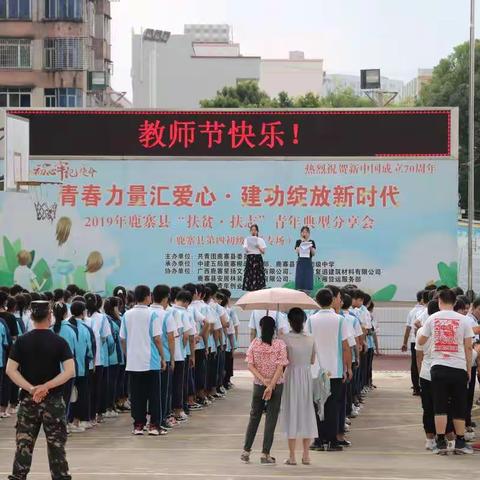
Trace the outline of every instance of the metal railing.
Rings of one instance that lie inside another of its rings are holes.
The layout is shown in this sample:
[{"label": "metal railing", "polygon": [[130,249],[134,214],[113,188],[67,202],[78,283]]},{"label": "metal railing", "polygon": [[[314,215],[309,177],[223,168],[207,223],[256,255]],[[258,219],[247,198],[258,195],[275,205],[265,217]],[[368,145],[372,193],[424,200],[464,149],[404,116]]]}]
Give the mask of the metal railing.
[{"label": "metal railing", "polygon": [[87,44],[87,39],[83,38],[48,38],[44,40],[44,67],[48,70],[86,70],[89,64],[89,60]]},{"label": "metal railing", "polygon": [[0,69],[31,69],[31,41],[27,39],[10,39],[0,38]]}]

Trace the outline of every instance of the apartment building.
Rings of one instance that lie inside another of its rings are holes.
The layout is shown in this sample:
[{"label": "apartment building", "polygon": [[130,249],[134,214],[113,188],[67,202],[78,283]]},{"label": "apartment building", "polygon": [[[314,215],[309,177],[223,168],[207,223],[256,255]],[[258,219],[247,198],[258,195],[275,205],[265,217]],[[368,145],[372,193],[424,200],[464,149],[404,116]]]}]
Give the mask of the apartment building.
[{"label": "apartment building", "polygon": [[112,73],[112,67],[110,43],[110,0],[0,0],[0,107],[86,107],[105,106],[110,104],[110,77]]}]

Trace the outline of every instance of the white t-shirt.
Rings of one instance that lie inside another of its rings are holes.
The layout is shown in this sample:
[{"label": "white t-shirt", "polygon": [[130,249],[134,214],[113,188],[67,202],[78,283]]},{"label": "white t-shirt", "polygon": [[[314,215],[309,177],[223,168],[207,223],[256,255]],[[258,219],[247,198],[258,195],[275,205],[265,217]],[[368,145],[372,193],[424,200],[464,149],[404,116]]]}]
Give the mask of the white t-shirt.
[{"label": "white t-shirt", "polygon": [[432,338],[431,354],[432,358],[432,367],[437,365],[466,370],[466,362],[464,344],[464,340],[474,336],[470,322],[465,316],[453,311],[440,311],[430,316],[425,323],[423,327],[423,337]]},{"label": "white t-shirt", "polygon": [[264,240],[260,237],[257,237],[257,245],[255,246],[249,245],[249,243],[248,239],[253,237],[246,237],[244,241],[243,246],[244,249],[247,254],[261,254],[260,248],[262,249],[266,249],[266,244]]},{"label": "white t-shirt", "polygon": [[253,310],[250,317],[249,326],[250,329],[256,329],[256,337],[260,339],[261,335],[260,320],[265,316],[267,316],[267,314],[275,320],[277,332],[278,335],[283,334],[289,333],[290,329],[287,317],[284,313],[276,311],[268,310]]},{"label": "white t-shirt", "polygon": [[415,330],[416,330],[415,323],[418,313],[419,313],[423,310],[424,306],[420,304],[416,304],[410,311],[407,316],[406,326],[411,328],[408,340],[408,344],[415,343],[416,339]]},{"label": "white t-shirt", "polygon": [[36,279],[36,276],[32,270],[28,266],[24,265],[25,266],[19,266],[15,269],[14,274],[14,284],[19,285],[24,289],[30,291],[32,290],[32,281]]},{"label": "white t-shirt", "polygon": [[175,352],[174,361],[184,361],[186,357],[187,353],[186,346],[184,345],[183,338],[184,334],[190,334],[192,326],[191,327],[190,317],[186,309],[178,305],[174,305],[173,308],[176,321],[177,325],[177,332],[175,335]]},{"label": "white t-shirt", "polygon": [[345,320],[347,330],[348,334],[348,341],[349,347],[353,347],[357,344],[356,343],[355,337],[357,336],[354,325],[355,323],[355,317],[354,317],[347,312],[341,315]]},{"label": "white t-shirt", "polygon": [[423,352],[423,358],[420,372],[419,374],[420,378],[431,381],[431,371],[430,373],[432,360],[431,354],[432,337],[428,338],[427,342],[423,345],[419,345],[418,341],[421,335],[422,337],[424,330],[422,326],[417,332],[416,340],[415,345],[415,350]]},{"label": "white t-shirt", "polygon": [[317,357],[320,367],[325,369],[331,373],[331,379],[342,378],[344,373],[343,350],[342,342],[348,339],[348,331],[345,319],[341,316],[335,313],[334,309],[322,309],[307,319],[306,329],[314,338],[316,346]]},{"label": "white t-shirt", "polygon": [[[469,321],[470,325],[471,325],[472,329],[480,326],[477,319],[470,313],[469,312],[466,316],[466,317]],[[476,340],[477,339],[480,338],[480,335],[475,335]]]},{"label": "white t-shirt", "polygon": [[[206,307],[205,303],[199,300],[195,300],[189,305],[188,309],[194,322],[195,334],[200,335],[207,320],[206,311]],[[195,350],[201,350],[205,348],[205,344],[203,338],[195,344]]]},{"label": "white t-shirt", "polygon": [[111,330],[110,325],[108,321],[103,314],[98,312],[94,312],[92,316],[87,318],[85,322],[92,330],[94,334],[96,345],[95,366],[103,366],[101,355],[102,347],[102,338],[106,338],[111,334]]},{"label": "white t-shirt", "polygon": [[161,362],[159,353],[153,339],[162,335],[162,320],[156,311],[152,311],[147,305],[135,305],[132,309],[128,310],[124,315],[121,326],[120,333],[120,337],[126,341],[127,350],[126,360],[127,358],[126,371],[139,372],[160,370],[161,366]]},{"label": "white t-shirt", "polygon": [[420,322],[423,327],[425,323],[429,317],[428,310],[428,308],[424,306],[424,307],[417,312],[417,316],[418,317],[414,318],[413,323],[415,325],[416,320],[420,321]]}]

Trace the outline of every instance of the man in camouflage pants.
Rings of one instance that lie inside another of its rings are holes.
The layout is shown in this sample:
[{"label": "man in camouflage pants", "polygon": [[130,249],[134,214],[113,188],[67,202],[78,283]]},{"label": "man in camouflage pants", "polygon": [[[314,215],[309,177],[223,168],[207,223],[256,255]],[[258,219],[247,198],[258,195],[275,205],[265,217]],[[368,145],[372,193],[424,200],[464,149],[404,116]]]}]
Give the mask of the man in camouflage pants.
[{"label": "man in camouflage pants", "polygon": [[[10,480],[25,480],[30,470],[35,442],[42,425],[45,432],[50,470],[53,480],[71,480],[66,458],[65,447],[67,438],[65,405],[62,394],[64,384],[76,374],[72,353],[66,341],[49,329],[51,313],[49,302],[32,302],[32,319],[35,324],[35,329],[17,339],[11,350],[6,372],[14,383],[21,388],[20,403],[17,416],[16,435],[16,450],[12,473],[9,477]],[[64,371],[59,371],[62,364]]]}]

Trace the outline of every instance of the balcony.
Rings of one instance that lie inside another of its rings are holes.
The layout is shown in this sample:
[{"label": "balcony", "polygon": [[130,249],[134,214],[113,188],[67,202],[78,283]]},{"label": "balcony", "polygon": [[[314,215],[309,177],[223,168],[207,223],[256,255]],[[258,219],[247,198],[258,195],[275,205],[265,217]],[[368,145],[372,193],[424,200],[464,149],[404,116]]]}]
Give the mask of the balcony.
[{"label": "balcony", "polygon": [[86,39],[82,38],[48,38],[44,40],[44,69],[51,71],[82,70],[87,70],[89,58],[87,52],[87,46]]}]

